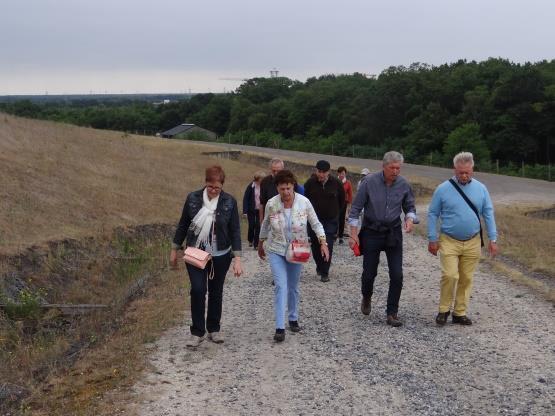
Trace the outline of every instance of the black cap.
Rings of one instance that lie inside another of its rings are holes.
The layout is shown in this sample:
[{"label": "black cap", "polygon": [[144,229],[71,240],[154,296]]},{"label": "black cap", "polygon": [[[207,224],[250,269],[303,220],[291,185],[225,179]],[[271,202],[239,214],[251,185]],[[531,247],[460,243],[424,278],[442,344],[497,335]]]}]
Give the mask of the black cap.
[{"label": "black cap", "polygon": [[325,172],[329,171],[331,166],[329,162],[325,160],[319,160],[316,164],[316,169]]}]

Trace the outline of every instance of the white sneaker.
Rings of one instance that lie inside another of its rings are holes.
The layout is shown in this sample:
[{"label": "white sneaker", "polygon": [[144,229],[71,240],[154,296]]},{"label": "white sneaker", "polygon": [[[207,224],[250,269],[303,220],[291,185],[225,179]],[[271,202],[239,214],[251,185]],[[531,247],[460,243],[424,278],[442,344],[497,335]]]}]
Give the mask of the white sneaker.
[{"label": "white sneaker", "polygon": [[213,342],[219,344],[224,343],[224,339],[221,333],[219,332],[209,332],[208,334],[208,338]]},{"label": "white sneaker", "polygon": [[193,335],[192,334],[186,343],[187,348],[188,347],[194,348],[198,347],[204,340],[205,338],[203,335],[202,337]]}]

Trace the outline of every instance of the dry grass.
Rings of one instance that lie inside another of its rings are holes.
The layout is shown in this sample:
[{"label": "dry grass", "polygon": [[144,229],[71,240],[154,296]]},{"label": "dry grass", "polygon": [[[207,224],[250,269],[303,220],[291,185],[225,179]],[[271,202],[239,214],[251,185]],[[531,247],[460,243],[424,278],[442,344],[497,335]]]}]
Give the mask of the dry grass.
[{"label": "dry grass", "polygon": [[161,222],[174,222],[178,220],[185,194],[203,184],[205,167],[216,162],[222,165],[227,175],[226,189],[240,200],[245,186],[251,178],[252,173],[261,168],[228,160],[211,158],[200,154],[208,148],[181,141],[164,140],[122,133],[82,128],[64,124],[26,119],[0,114],[0,253],[14,253],[27,246],[67,237],[78,238],[109,230],[117,226]]},{"label": "dry grass", "polygon": [[[40,245],[38,252],[47,250],[47,242],[71,238],[105,247],[113,229],[123,225],[131,226],[150,223],[172,224],[178,221],[186,194],[204,184],[204,168],[215,163],[222,165],[227,175],[225,189],[241,202],[243,190],[259,166],[205,156],[200,153],[214,148],[178,141],[163,140],[20,118],[0,114],[0,255],[18,254],[30,246]],[[0,379],[28,388],[31,395],[25,404],[29,414],[114,414],[124,391],[143,367],[144,344],[154,340],[162,331],[182,317],[186,308],[185,274],[166,271],[146,296],[134,301],[127,309],[115,309],[115,316],[95,315],[71,323],[68,331],[43,329],[44,324],[60,322],[57,316],[44,316],[30,328],[23,322],[11,322],[0,312]],[[107,263],[109,256],[94,258],[97,252],[80,251],[69,253],[60,247],[49,251],[43,267],[26,277],[27,284],[33,278],[32,286],[46,288],[48,301],[75,303],[116,303],[124,296],[133,280],[153,264],[140,262],[134,265]],[[68,351],[77,343],[86,353],[73,364],[67,364]],[[165,235],[156,244],[165,245],[166,252],[158,255],[166,259],[170,235]],[[10,264],[1,263],[1,273],[9,271]],[[126,252],[124,247],[116,247],[118,252]],[[109,397],[103,394],[115,389]]]},{"label": "dry grass", "polygon": [[555,220],[534,218],[524,214],[528,212],[537,210],[545,207],[520,205],[522,206],[496,206],[496,219],[502,253],[512,258],[530,270],[548,275],[555,278],[555,244]]},{"label": "dry grass", "polygon": [[26,404],[29,413],[36,415],[113,415],[124,409],[129,398],[129,390],[146,365],[146,356],[150,350],[149,345],[159,337],[165,329],[175,325],[183,319],[185,302],[187,295],[183,270],[166,272],[156,282],[155,286],[149,288],[146,295],[133,302],[122,317],[120,329],[99,342],[94,348],[90,348],[71,368],[57,373],[50,377],[42,391]]},{"label": "dry grass", "polygon": [[[496,204],[495,209],[496,222],[498,233],[498,243],[501,255],[525,267],[525,269],[555,278],[555,258],[553,254],[555,250],[555,220],[527,217],[526,213],[547,208],[534,205],[515,205],[511,206]],[[427,237],[426,228],[427,220],[426,216],[420,216],[421,224],[416,228],[417,234]],[[523,275],[520,271],[513,269],[510,264],[503,265],[503,270],[512,269],[515,275]],[[530,280],[529,284],[526,279],[517,279],[533,288],[539,287]],[[427,205],[430,198],[418,199],[419,204]],[[499,264],[503,260],[495,260],[492,264]],[[487,245],[487,234],[484,229],[484,236]]]}]

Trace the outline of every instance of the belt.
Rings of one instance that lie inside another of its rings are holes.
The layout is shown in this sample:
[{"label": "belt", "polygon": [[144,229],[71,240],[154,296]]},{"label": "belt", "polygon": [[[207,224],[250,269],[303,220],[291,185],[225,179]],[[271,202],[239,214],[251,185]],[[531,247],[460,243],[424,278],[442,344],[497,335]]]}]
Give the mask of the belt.
[{"label": "belt", "polygon": [[480,232],[474,234],[474,235],[467,239],[461,240],[462,239],[458,239],[447,234],[444,234],[451,238],[460,242],[465,242],[469,241],[473,239],[480,234],[478,233]]}]

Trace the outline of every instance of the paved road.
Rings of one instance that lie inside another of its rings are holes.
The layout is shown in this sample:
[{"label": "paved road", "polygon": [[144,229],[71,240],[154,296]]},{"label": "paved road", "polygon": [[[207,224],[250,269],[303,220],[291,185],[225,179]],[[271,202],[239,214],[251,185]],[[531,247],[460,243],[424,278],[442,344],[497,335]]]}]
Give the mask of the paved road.
[{"label": "paved road", "polygon": [[[494,200],[499,203],[523,202],[537,204],[555,204],[555,182],[550,182],[532,179],[486,173],[476,173],[475,177],[487,186]],[[320,154],[242,145],[218,143],[210,143],[210,145],[229,149],[280,157],[284,159],[295,159],[304,161],[315,162],[320,159],[328,159],[334,167],[345,165],[360,168],[368,167],[372,172],[381,169],[381,161],[367,159],[325,155]],[[408,164],[403,165],[403,175],[426,178],[438,183],[448,178],[453,174],[451,169]],[[198,144],[208,144],[205,142],[194,142]]]}]

